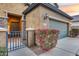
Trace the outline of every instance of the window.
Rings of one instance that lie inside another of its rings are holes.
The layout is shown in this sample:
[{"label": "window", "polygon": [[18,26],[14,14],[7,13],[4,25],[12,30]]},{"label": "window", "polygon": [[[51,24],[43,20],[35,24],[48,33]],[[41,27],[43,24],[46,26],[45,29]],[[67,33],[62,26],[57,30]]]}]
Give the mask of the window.
[{"label": "window", "polygon": [[6,19],[2,18],[0,18],[0,27],[5,28],[7,27],[7,23]]}]

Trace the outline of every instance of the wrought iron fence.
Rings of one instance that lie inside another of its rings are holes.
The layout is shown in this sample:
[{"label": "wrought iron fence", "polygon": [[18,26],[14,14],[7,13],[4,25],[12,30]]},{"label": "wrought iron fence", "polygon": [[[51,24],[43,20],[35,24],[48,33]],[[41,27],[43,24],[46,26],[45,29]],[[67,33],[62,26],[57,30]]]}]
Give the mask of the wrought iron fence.
[{"label": "wrought iron fence", "polygon": [[19,31],[14,31],[10,32],[10,37],[8,39],[8,51],[13,51],[17,49],[19,49],[25,47],[25,46],[22,41],[21,34],[21,32]]}]

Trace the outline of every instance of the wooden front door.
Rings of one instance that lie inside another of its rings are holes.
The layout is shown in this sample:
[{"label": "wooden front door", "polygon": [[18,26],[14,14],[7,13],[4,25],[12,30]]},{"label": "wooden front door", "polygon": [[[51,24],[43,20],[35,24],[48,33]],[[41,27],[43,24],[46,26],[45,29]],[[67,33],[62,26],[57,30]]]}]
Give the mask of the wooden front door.
[{"label": "wooden front door", "polygon": [[12,22],[10,26],[11,26],[11,29],[9,30],[14,31],[20,31],[19,22]]}]

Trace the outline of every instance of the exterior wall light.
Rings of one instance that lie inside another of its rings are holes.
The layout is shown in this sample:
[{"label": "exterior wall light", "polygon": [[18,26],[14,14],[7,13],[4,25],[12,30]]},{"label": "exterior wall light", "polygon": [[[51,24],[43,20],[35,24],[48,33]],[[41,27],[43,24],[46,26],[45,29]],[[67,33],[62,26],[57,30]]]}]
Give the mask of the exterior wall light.
[{"label": "exterior wall light", "polygon": [[48,28],[48,14],[46,12],[44,15],[44,19],[43,26],[46,28]]},{"label": "exterior wall light", "polygon": [[48,16],[48,14],[46,12],[44,15],[44,20],[46,20]]}]

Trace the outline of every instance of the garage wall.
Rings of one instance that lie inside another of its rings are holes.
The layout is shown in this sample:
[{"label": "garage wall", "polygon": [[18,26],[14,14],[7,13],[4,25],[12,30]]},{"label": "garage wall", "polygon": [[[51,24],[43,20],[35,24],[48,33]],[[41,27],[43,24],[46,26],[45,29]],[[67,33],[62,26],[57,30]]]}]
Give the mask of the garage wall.
[{"label": "garage wall", "polygon": [[[68,28],[67,25],[64,24],[59,22],[59,23],[58,22],[55,22],[56,24],[58,24],[57,26],[54,27],[55,28],[55,27],[63,26],[60,28],[60,30],[61,30],[61,28],[63,28],[63,30],[61,31],[62,33],[60,34],[60,36],[64,37],[65,35],[67,36],[66,34],[68,34],[67,30],[69,31],[72,28],[70,27],[70,23],[71,23],[70,19],[63,17],[63,16],[57,13],[54,12],[46,8],[41,6],[38,6],[37,8],[33,9],[31,12],[26,15],[26,26],[28,29],[29,27],[35,28],[36,29],[40,28],[40,29],[44,29],[45,27],[44,24],[46,20],[44,20],[44,16],[47,13],[49,16],[52,16],[58,18],[57,20],[59,21],[62,21],[63,20],[64,23],[68,23]],[[47,27],[49,27],[48,24]],[[52,25],[50,27],[52,27]],[[59,20],[59,19],[61,19]],[[59,25],[59,24],[61,24]],[[64,27],[64,26],[66,26]],[[66,29],[64,30],[64,29]],[[64,25],[64,26],[63,25]],[[65,27],[66,27],[66,28]],[[64,33],[65,32],[65,33]],[[63,35],[64,34],[64,35]]]},{"label": "garage wall", "polygon": [[[40,24],[41,28],[44,28],[43,22],[46,20],[43,19],[43,15],[46,13],[49,15],[47,16],[51,16],[56,18],[58,18],[53,20],[53,18],[51,22],[49,19],[48,24],[49,22],[48,26],[47,24],[48,28],[53,29],[58,29],[60,31],[59,36],[60,39],[65,37],[69,34],[68,33],[71,29],[71,23],[70,19],[67,18],[59,14],[48,9],[44,7],[40,6],[39,5],[40,11],[40,18],[41,18],[40,22],[41,20]],[[42,10],[41,11],[41,9],[42,9]],[[55,21],[54,22],[54,20],[55,20]]]},{"label": "garage wall", "polygon": [[[69,23],[69,30],[72,28],[70,26],[72,25],[70,24],[71,22],[70,19],[67,18],[62,16],[63,16],[55,12],[52,11],[42,6],[39,6],[40,9],[41,27],[44,28],[44,26],[42,24],[45,21],[43,20],[43,14],[47,13],[49,16],[52,16],[56,18],[59,18],[59,19],[56,19],[60,21],[61,20],[62,21],[63,20],[65,22]],[[43,9],[41,10],[41,9]],[[59,19],[60,19],[60,20]]]},{"label": "garage wall", "polygon": [[59,31],[59,38],[61,39],[62,38],[67,37],[68,31],[68,24],[66,23],[61,22],[57,21],[53,20],[55,19],[50,19],[52,20],[49,20],[49,28],[52,29],[58,29]]}]

